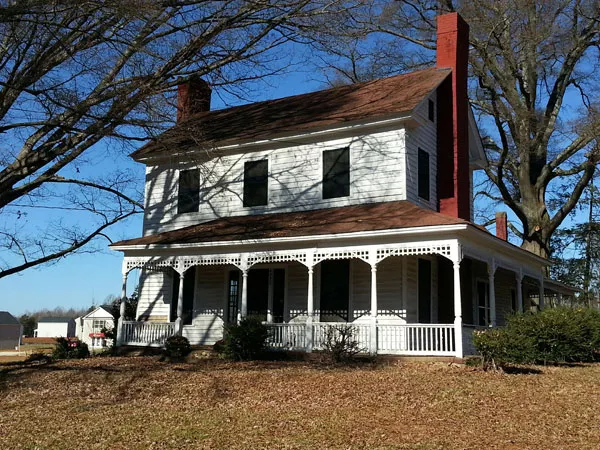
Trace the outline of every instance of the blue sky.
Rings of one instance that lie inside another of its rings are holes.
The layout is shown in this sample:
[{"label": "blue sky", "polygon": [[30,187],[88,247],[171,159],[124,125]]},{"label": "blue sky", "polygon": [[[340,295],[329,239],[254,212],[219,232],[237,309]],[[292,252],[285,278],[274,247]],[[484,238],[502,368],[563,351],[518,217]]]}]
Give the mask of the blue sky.
[{"label": "blue sky", "polygon": [[[16,315],[47,308],[51,309],[60,306],[66,308],[73,307],[77,308],[100,304],[110,295],[120,295],[122,279],[121,270],[122,253],[109,250],[107,240],[103,250],[95,253],[71,255],[53,264],[30,269],[17,274],[0,279],[0,310],[6,310]],[[293,95],[316,90],[323,87],[323,82],[316,79],[313,72],[297,70],[271,79],[259,89],[255,89],[256,94],[252,100],[256,101]],[[87,167],[92,167],[100,174],[104,171],[108,172],[116,168],[133,170],[142,181],[145,167],[124,156],[99,148],[97,154],[102,156],[87,163]],[[138,215],[112,228],[111,237],[117,239],[140,237],[142,230],[142,216]],[[21,220],[26,220],[30,226],[47,222],[49,218],[57,218],[59,214],[53,211],[28,208],[19,208],[28,214]],[[213,95],[212,109],[223,107],[223,103],[218,95]],[[128,292],[131,293],[137,281],[130,276],[128,282]]]},{"label": "blue sky", "polygon": [[[93,304],[100,304],[110,295],[119,295],[121,287],[121,272],[122,254],[108,249],[108,241],[100,245],[102,251],[88,254],[71,255],[53,264],[27,270],[18,274],[0,279],[0,310],[7,310],[16,315],[45,308],[64,307],[86,308]],[[324,87],[324,77],[313,71],[296,66],[289,73],[279,75],[255,87],[253,101],[287,96],[316,90]],[[140,190],[143,183],[144,166],[133,162],[120,151],[112,151],[107,147],[97,149],[97,157],[92,156],[86,163],[86,171],[91,167],[99,174],[112,171],[116,168],[133,170],[140,181]],[[110,234],[114,240],[141,236],[143,218],[139,215],[113,228]],[[31,226],[44,223],[51,217],[59,217],[55,211],[23,208],[25,215],[23,219]],[[213,95],[212,109],[223,107],[222,98],[218,95]],[[135,277],[130,276],[128,290],[130,294],[136,283]],[[77,223],[77,213],[69,214],[70,223]],[[497,210],[506,209],[503,205],[497,205]]]}]

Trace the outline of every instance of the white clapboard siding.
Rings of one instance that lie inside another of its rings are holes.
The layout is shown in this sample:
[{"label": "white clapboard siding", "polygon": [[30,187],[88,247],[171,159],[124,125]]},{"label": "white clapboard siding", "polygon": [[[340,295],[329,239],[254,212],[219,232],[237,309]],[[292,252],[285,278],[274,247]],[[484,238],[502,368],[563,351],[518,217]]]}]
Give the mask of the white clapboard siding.
[{"label": "white clapboard siding", "polygon": [[138,302],[137,313],[137,317],[152,319],[152,317],[168,320],[170,312],[172,289],[172,283],[174,271],[169,269],[164,271],[141,271],[139,280],[140,286],[140,296]]},{"label": "white clapboard siding", "polygon": [[371,269],[370,265],[360,260],[353,260],[351,263],[351,298],[353,314],[353,320],[364,318],[368,318],[370,315],[371,301]]},{"label": "white clapboard siding", "polygon": [[[144,222],[144,235],[171,230],[221,217],[333,207],[375,202],[402,200],[406,199],[404,176],[405,171],[404,128],[353,138],[347,138],[307,145],[301,145],[264,151],[257,151],[232,155],[216,156],[204,162],[192,161],[184,165],[168,164],[147,167],[146,178],[146,204]],[[322,151],[350,146],[350,196],[332,199],[322,199]],[[250,208],[244,208],[242,203],[244,162],[265,159],[269,159],[269,202],[267,206]],[[179,169],[199,167],[201,174],[201,204],[199,213],[176,214]]]},{"label": "white clapboard siding", "polygon": [[[406,191],[407,199],[419,206],[433,210],[437,210],[437,124],[429,120],[428,115],[428,99],[433,100],[436,104],[436,92],[434,91],[414,111],[413,116],[419,123],[419,127],[413,127],[407,130],[406,137],[407,158],[406,171]],[[423,199],[418,196],[418,149],[420,148],[429,153],[430,169],[430,198],[429,202]],[[444,170],[451,170],[451,168],[441,168]]]},{"label": "white clapboard siding", "polygon": [[406,313],[405,305],[409,304],[411,299],[402,299],[402,266],[404,258],[400,257],[389,257],[378,264],[377,277],[378,318],[378,322],[387,324],[396,323],[405,323]]},{"label": "white clapboard siding", "polygon": [[495,291],[496,307],[497,325],[501,326],[505,325],[506,317],[512,313],[512,299],[513,291],[516,299],[516,278],[514,272],[500,268],[495,272]]},{"label": "white clapboard siding", "polygon": [[221,339],[223,335],[225,292],[224,288],[226,269],[224,266],[201,266],[196,268],[194,306],[192,325],[184,326],[183,331],[183,335],[189,339],[192,345],[210,345]]},{"label": "white clapboard siding", "polygon": [[[283,314],[286,321],[295,322],[305,322],[307,317],[307,303],[308,281],[308,269],[300,264],[290,264],[286,267],[287,273],[287,307]],[[314,279],[313,284],[314,287]]]}]

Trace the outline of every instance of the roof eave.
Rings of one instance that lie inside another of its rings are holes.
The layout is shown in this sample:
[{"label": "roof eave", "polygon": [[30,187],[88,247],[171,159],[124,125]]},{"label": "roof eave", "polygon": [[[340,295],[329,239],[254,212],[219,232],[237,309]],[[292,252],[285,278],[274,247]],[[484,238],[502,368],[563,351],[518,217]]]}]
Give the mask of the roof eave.
[{"label": "roof eave", "polygon": [[[295,146],[318,141],[331,136],[340,135],[348,133],[353,134],[356,130],[367,131],[377,130],[400,124],[408,126],[419,126],[413,116],[414,109],[410,111],[369,120],[352,121],[334,126],[327,126],[304,132],[287,132],[270,138],[241,140],[223,144],[215,143],[214,150],[228,152],[253,149],[259,150],[268,147],[276,147]],[[188,151],[178,153],[166,148],[156,154],[147,156],[136,156],[136,151],[129,155],[137,162],[146,163],[167,158],[171,159],[185,158],[200,152],[206,152],[205,148],[198,147]]]},{"label": "roof eave", "polygon": [[234,246],[254,246],[258,244],[274,244],[291,242],[300,243],[306,243],[325,240],[338,240],[388,236],[399,236],[438,233],[465,230],[469,224],[465,223],[463,224],[441,225],[435,225],[403,228],[383,230],[353,232],[349,233],[326,234],[258,239],[219,241],[179,244],[157,244],[135,245],[120,245],[116,243],[109,246],[112,250],[119,251],[162,250],[171,249],[206,248],[217,247],[215,248]]}]

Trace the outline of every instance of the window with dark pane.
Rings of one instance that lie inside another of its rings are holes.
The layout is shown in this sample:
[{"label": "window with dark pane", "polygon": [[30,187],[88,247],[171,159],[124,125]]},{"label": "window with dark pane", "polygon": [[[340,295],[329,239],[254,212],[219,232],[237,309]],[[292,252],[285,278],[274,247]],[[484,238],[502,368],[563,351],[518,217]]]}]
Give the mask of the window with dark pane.
[{"label": "window with dark pane", "polygon": [[349,148],[341,148],[343,149],[327,150],[323,152],[323,199],[350,196],[350,155]]},{"label": "window with dark pane", "polygon": [[245,163],[244,168],[244,182],[243,203],[244,207],[262,206],[268,204],[268,160],[262,160],[258,161],[250,161]]},{"label": "window with dark pane", "polygon": [[322,314],[337,315],[348,321],[349,297],[350,269],[350,264],[348,260],[326,260],[321,263],[320,309]]},{"label": "window with dark pane", "polygon": [[433,122],[435,118],[435,105],[433,101],[434,100],[429,99],[428,102],[428,116],[429,120]]},{"label": "window with dark pane", "polygon": [[200,178],[199,169],[193,169],[191,170],[182,170],[179,172],[178,193],[178,213],[199,212],[200,186]]},{"label": "window with dark pane", "polygon": [[425,151],[421,149],[418,149],[418,196],[425,200],[430,200],[430,171],[429,154]]}]

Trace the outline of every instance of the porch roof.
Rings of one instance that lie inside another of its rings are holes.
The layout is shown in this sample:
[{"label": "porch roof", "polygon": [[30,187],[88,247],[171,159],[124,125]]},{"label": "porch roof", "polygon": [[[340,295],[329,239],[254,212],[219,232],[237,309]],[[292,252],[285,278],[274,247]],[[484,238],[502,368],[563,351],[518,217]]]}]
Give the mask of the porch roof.
[{"label": "porch roof", "polygon": [[463,224],[470,225],[487,233],[487,231],[465,220],[449,216],[430,210],[419,207],[408,201],[389,202],[355,205],[342,207],[304,211],[232,217],[222,218],[172,231],[116,242],[111,247],[185,244],[295,237],[304,236],[313,236],[434,226]]}]

